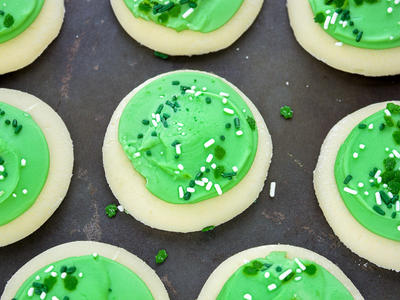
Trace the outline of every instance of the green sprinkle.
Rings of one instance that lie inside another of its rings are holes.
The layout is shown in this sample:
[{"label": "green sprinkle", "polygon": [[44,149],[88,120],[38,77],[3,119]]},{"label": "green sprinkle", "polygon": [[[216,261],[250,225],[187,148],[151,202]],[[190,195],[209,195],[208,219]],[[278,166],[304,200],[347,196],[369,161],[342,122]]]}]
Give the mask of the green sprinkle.
[{"label": "green sprinkle", "polygon": [[215,226],[211,225],[212,226],[208,226],[202,229],[201,231],[203,232],[207,232],[211,231],[215,229]]},{"label": "green sprinkle", "polygon": [[180,82],[175,80],[176,81],[172,81],[172,85],[180,85]]},{"label": "green sprinkle", "polygon": [[245,268],[244,266],[243,272],[248,275],[256,275],[258,273],[258,269],[252,266],[246,266]]},{"label": "green sprinkle", "polygon": [[392,127],[394,126],[394,122],[391,116],[389,116],[385,115],[384,118],[385,121],[387,126]]},{"label": "green sprinkle", "polygon": [[347,184],[352,180],[353,177],[350,175],[349,175],[343,180],[345,181],[342,183]]},{"label": "green sprinkle", "polygon": [[394,131],[392,135],[394,140],[397,144],[400,144],[400,131]]},{"label": "green sprinkle", "polygon": [[379,191],[379,193],[381,197],[381,198],[387,206],[390,202],[391,201],[389,196],[383,191]]},{"label": "green sprinkle", "polygon": [[395,219],[397,214],[396,212],[393,212],[391,216],[392,219]]},{"label": "green sprinkle", "polygon": [[5,13],[3,10],[0,10],[0,16],[3,16]]},{"label": "green sprinkle", "polygon": [[315,274],[317,270],[315,265],[311,264],[312,265],[307,265],[306,268],[305,272],[310,275],[311,275]]},{"label": "green sprinkle", "polygon": [[391,171],[395,168],[396,164],[396,159],[394,158],[389,157],[389,158],[384,159],[384,166],[386,170]]},{"label": "green sprinkle", "polygon": [[230,127],[231,129],[231,124],[230,123],[226,123],[225,126],[225,128],[229,129]]},{"label": "green sprinkle", "polygon": [[137,138],[142,139],[144,135],[141,133],[139,134],[138,134]]},{"label": "green sprinkle", "polygon": [[387,183],[388,185],[389,190],[394,194],[398,194],[400,191],[400,182],[396,180],[392,180]]},{"label": "green sprinkle", "polygon": [[214,154],[215,152],[215,157],[220,160],[222,160],[224,157],[226,153],[225,149],[222,147],[218,145],[215,147]]},{"label": "green sprinkle", "polygon": [[214,170],[214,176],[216,179],[220,177],[221,177],[225,170],[225,167],[223,166],[217,166]]},{"label": "green sprinkle", "polygon": [[377,213],[381,215],[385,215],[385,213],[379,206],[375,205],[374,204],[373,208]]},{"label": "green sprinkle", "polygon": [[388,103],[386,107],[391,113],[395,114],[400,113],[400,105],[397,105],[393,103]]},{"label": "green sprinkle", "polygon": [[205,101],[206,101],[207,104],[210,104],[212,101],[210,97],[206,97]]},{"label": "green sprinkle", "polygon": [[368,126],[366,124],[362,124],[362,123],[358,125],[358,128],[360,129],[364,129]]},{"label": "green sprinkle", "polygon": [[195,181],[194,180],[190,180],[189,184],[190,185],[188,186],[193,188],[195,185]]},{"label": "green sprinkle", "polygon": [[156,51],[154,51],[154,54],[155,56],[160,58],[164,60],[168,59],[169,56],[166,54]]},{"label": "green sprinkle", "polygon": [[151,150],[147,150],[146,153],[147,156],[151,156],[152,155]]},{"label": "green sprinkle", "polygon": [[314,17],[314,22],[319,23],[321,24],[322,22],[323,24],[326,18],[325,14],[322,12],[317,13]]},{"label": "green sprinkle", "polygon": [[16,128],[18,126],[18,122],[15,118],[12,122],[12,126]]},{"label": "green sprinkle", "polygon": [[253,130],[255,130],[256,126],[256,122],[255,121],[252,117],[248,116],[246,120],[249,125],[249,127]]},{"label": "green sprinkle", "polygon": [[202,173],[201,171],[197,173],[195,177],[196,180],[199,180],[203,175],[203,171]]},{"label": "green sprinkle", "polygon": [[381,123],[379,127],[379,130],[382,131],[385,129],[385,124],[383,123]]},{"label": "green sprinkle", "polygon": [[240,119],[236,117],[234,119],[234,124],[236,129],[239,129],[240,127]]},{"label": "green sprinkle", "polygon": [[286,105],[287,106],[284,106],[280,108],[280,112],[281,116],[285,118],[286,119],[291,119],[293,116],[293,111],[291,107]]},{"label": "green sprinkle", "polygon": [[360,42],[362,38],[363,34],[362,30],[361,32],[358,33],[356,38],[356,42]]},{"label": "green sprinkle", "polygon": [[282,267],[278,266],[277,265],[276,270],[277,272],[281,272],[282,271]]},{"label": "green sprinkle", "polygon": [[11,27],[14,23],[14,17],[12,15],[8,14],[7,14],[4,19],[4,22],[3,23],[6,28],[7,28]]},{"label": "green sprinkle", "polygon": [[63,300],[69,300],[71,299],[67,296],[64,296]]},{"label": "green sprinkle", "polygon": [[179,144],[181,143],[177,140],[176,140],[170,145],[173,147],[174,147]]},{"label": "green sprinkle", "polygon": [[162,104],[160,104],[156,111],[156,114],[160,114],[164,107],[164,105]]},{"label": "green sprinkle", "polygon": [[15,134],[19,134],[23,127],[22,125],[18,125],[15,129]]},{"label": "green sprinkle", "polygon": [[67,266],[64,265],[60,268],[60,272],[63,273],[67,271]]},{"label": "green sprinkle", "polygon": [[146,119],[143,119],[142,122],[142,124],[147,125],[149,125],[150,121]]},{"label": "green sprinkle", "polygon": [[11,121],[7,119],[5,122],[6,125],[10,125]]},{"label": "green sprinkle", "polygon": [[71,291],[75,290],[78,283],[78,281],[76,277],[71,275],[67,275],[65,279],[64,280],[64,286],[67,290]]},{"label": "green sprinkle", "polygon": [[164,263],[168,256],[167,251],[165,249],[161,249],[161,251],[160,249],[155,257],[156,264],[160,264]]},{"label": "green sprinkle", "polygon": [[151,136],[156,137],[157,136],[157,132],[155,131],[154,130],[151,134]]},{"label": "green sprinkle", "polygon": [[225,140],[225,136],[223,135],[220,136],[221,141],[224,141]]},{"label": "green sprinkle", "polygon": [[184,200],[189,200],[191,197],[191,193],[190,192],[186,192],[184,195]]},{"label": "green sprinkle", "polygon": [[166,113],[163,113],[163,118],[166,119],[170,118],[170,115]]},{"label": "green sprinkle", "polygon": [[67,275],[68,274],[72,274],[76,271],[76,267],[74,266],[72,266],[70,267],[66,270]]},{"label": "green sprinkle", "polygon": [[112,218],[116,216],[118,209],[117,210],[117,205],[113,204],[111,204],[106,206],[105,211],[106,215],[110,218]]}]

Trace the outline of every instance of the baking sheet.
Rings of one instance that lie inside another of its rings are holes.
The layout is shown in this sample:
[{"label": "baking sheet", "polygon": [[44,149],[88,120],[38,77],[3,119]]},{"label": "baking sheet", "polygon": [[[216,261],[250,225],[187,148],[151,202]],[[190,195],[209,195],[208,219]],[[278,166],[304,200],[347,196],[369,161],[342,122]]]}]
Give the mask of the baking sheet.
[{"label": "baking sheet", "polygon": [[[0,77],[0,87],[13,88],[31,93],[45,101],[61,115],[70,130],[75,146],[75,158],[74,175],[68,195],[61,206],[45,225],[29,237],[13,245],[0,249],[0,292],[14,272],[34,256],[55,245],[76,240],[96,240],[123,247],[145,260],[158,274],[168,289],[171,299],[195,299],[209,275],[223,260],[238,252],[254,246],[277,243],[286,243],[311,249],[335,262],[348,276],[367,299],[400,299],[400,274],[382,269],[360,258],[345,247],[332,232],[319,208],[313,191],[312,176],[322,142],[331,127],[341,118],[357,109],[375,102],[400,98],[400,77],[380,78],[366,78],[337,71],[315,60],[297,44],[290,29],[284,0],[266,1],[259,17],[249,31],[229,49],[213,54],[191,58],[181,57],[164,60],[154,57],[153,52],[141,46],[130,38],[119,25],[107,0],[66,0],[66,19],[60,36],[34,64],[20,71]],[[102,163],[101,147],[108,122],[119,101],[138,84],[160,73],[184,68],[197,69],[212,72],[224,77],[240,88],[256,105],[264,117],[273,139],[274,154],[266,186],[255,204],[238,217],[208,233],[177,234],[150,229],[124,213],[111,220],[104,215],[104,207],[116,201],[106,183]],[[294,108],[294,119],[286,121],[279,116],[279,108],[286,103]],[[163,265],[155,266],[154,256],[161,247],[167,249],[169,257]],[[270,181],[277,181],[277,196],[272,200],[268,195]]]}]

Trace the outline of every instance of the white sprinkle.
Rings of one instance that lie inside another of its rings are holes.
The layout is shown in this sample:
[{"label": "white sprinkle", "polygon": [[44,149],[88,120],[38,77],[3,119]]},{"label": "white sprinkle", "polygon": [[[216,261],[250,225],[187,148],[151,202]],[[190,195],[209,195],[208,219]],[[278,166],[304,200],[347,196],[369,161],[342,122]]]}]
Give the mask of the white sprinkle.
[{"label": "white sprinkle", "polygon": [[301,273],[302,271],[302,270],[298,268],[299,269],[296,269],[297,274],[298,273]]},{"label": "white sprinkle", "polygon": [[195,184],[196,184],[200,186],[205,186],[205,183],[203,181],[195,180]]},{"label": "white sprinkle", "polygon": [[158,123],[162,120],[161,119],[159,114],[156,114],[156,120]]},{"label": "white sprinkle", "polygon": [[342,24],[342,27],[345,28],[347,26],[348,22],[346,21],[345,20]]},{"label": "white sprinkle", "polygon": [[183,127],[185,125],[182,123],[177,123],[177,125]]},{"label": "white sprinkle", "polygon": [[358,187],[362,188],[363,186],[364,188],[364,184],[361,182],[359,182],[358,185]]},{"label": "white sprinkle", "polygon": [[204,147],[207,148],[214,144],[215,142],[215,140],[214,139],[210,139],[210,140],[205,143],[204,142]]},{"label": "white sprinkle", "polygon": [[386,146],[385,151],[388,152],[389,150],[388,146],[387,148]]},{"label": "white sprinkle", "polygon": [[0,172],[3,172],[5,169],[3,165],[0,165]]},{"label": "white sprinkle", "polygon": [[396,150],[395,149],[391,152],[397,157],[395,158],[400,158],[400,153]]},{"label": "white sprinkle", "polygon": [[223,98],[222,101],[223,104],[225,104],[229,101],[225,98]]},{"label": "white sprinkle", "polygon": [[177,166],[179,170],[182,170],[180,171],[184,170],[184,166],[182,164],[178,164],[178,166]]},{"label": "white sprinkle", "polygon": [[301,278],[302,277],[298,276],[294,278],[296,282],[297,281],[301,280]]},{"label": "white sprinkle", "polygon": [[122,205],[118,205],[117,208],[120,212],[124,212],[124,207]]},{"label": "white sprinkle", "polygon": [[277,288],[276,284],[269,284],[271,285],[267,285],[269,286],[267,287],[269,291],[271,291]]},{"label": "white sprinkle", "polygon": [[32,286],[28,291],[27,295],[30,297],[32,297],[34,293],[34,289]]},{"label": "white sprinkle", "polygon": [[15,199],[17,196],[14,192],[12,195]]},{"label": "white sprinkle", "polygon": [[236,132],[236,135],[240,136],[243,135],[243,131],[239,130]]},{"label": "white sprinkle", "polygon": [[200,168],[201,172],[205,172],[206,168],[203,166]]},{"label": "white sprinkle", "polygon": [[351,189],[347,187],[346,188],[345,186],[344,191],[353,195],[357,195],[357,191]]},{"label": "white sprinkle", "polygon": [[392,153],[390,153],[389,156],[390,158],[394,158],[394,154]]},{"label": "white sprinkle", "polygon": [[26,160],[25,159],[21,159],[21,166],[24,167],[26,166]]},{"label": "white sprinkle", "polygon": [[81,278],[83,277],[83,273],[82,272],[77,275]]},{"label": "white sprinkle", "polygon": [[180,155],[178,154],[181,154],[181,144],[177,144],[175,147],[176,153],[176,154]]},{"label": "white sprinkle", "polygon": [[364,144],[360,144],[359,147],[361,149],[365,149],[365,145]]},{"label": "white sprinkle", "polygon": [[35,278],[35,280],[40,280],[40,276],[38,274]]},{"label": "white sprinkle", "polygon": [[276,187],[276,182],[271,182],[270,187],[270,196],[271,198],[275,197]]},{"label": "white sprinkle", "polygon": [[202,88],[203,91],[207,91],[207,88],[205,87]]},{"label": "white sprinkle", "polygon": [[379,185],[382,181],[382,177],[378,177],[377,179],[377,183],[379,183]]},{"label": "white sprinkle", "polygon": [[2,175],[0,175],[0,180],[4,180],[4,176]]},{"label": "white sprinkle", "polygon": [[59,298],[55,296],[52,296],[52,300],[59,300]]},{"label": "white sprinkle", "polygon": [[201,91],[197,91],[195,94],[195,96],[199,96],[203,93]]},{"label": "white sprinkle", "polygon": [[331,10],[326,10],[325,13],[329,15],[331,12]]},{"label": "white sprinkle", "polygon": [[182,16],[182,18],[186,19],[189,15],[193,13],[194,9],[193,8],[189,8]]},{"label": "white sprinkle", "polygon": [[218,194],[218,195],[222,195],[222,190],[219,184],[214,184],[214,186]]},{"label": "white sprinkle", "polygon": [[286,277],[292,273],[292,269],[289,269],[287,270],[279,276],[280,281],[281,280],[284,280]]},{"label": "white sprinkle", "polygon": [[220,92],[219,95],[223,97],[229,97],[229,94],[224,92]]},{"label": "white sprinkle", "polygon": [[155,113],[152,113],[152,118],[155,119],[156,118]]},{"label": "white sprinkle", "polygon": [[188,89],[187,91],[186,89],[186,93],[190,94],[194,94],[196,92],[192,89]]},{"label": "white sprinkle", "polygon": [[139,152],[135,152],[137,153],[134,153],[133,157],[134,155],[134,158],[136,158],[141,156],[141,153]]},{"label": "white sprinkle", "polygon": [[208,181],[208,178],[202,178],[202,181],[206,183],[208,183],[209,179]]},{"label": "white sprinkle", "polygon": [[330,23],[331,24],[335,24],[338,16],[338,14],[339,13],[335,12],[332,17]]},{"label": "white sprinkle", "polygon": [[396,5],[398,5],[400,2],[400,0],[395,0],[394,3]]},{"label": "white sprinkle", "polygon": [[51,272],[50,276],[51,275],[53,277],[57,277],[57,273],[55,272]]},{"label": "white sprinkle", "polygon": [[396,206],[396,211],[400,211],[400,201],[396,201],[395,208]]},{"label": "white sprinkle", "polygon": [[235,112],[231,109],[229,108],[225,108],[223,109],[225,113],[226,112],[228,114],[229,114],[233,115],[234,113]]},{"label": "white sprinkle", "polygon": [[374,127],[375,126],[371,123],[370,125],[369,123],[368,129],[372,130]]},{"label": "white sprinkle", "polygon": [[153,118],[152,123],[154,127],[156,127],[159,125],[157,123]]},{"label": "white sprinkle", "polygon": [[343,46],[343,42],[336,42],[335,45],[336,46],[340,47]]},{"label": "white sprinkle", "polygon": [[390,6],[387,10],[388,13],[392,13],[393,12],[393,8],[391,7]]},{"label": "white sprinkle", "polygon": [[370,184],[371,183],[375,181],[372,179],[369,180]]},{"label": "white sprinkle", "polygon": [[91,255],[95,258],[98,256],[98,252],[97,254],[96,252]]},{"label": "white sprinkle", "polygon": [[212,169],[216,169],[216,164],[214,162],[211,166]]},{"label": "white sprinkle", "polygon": [[392,40],[395,38],[393,36],[389,36],[389,39]]},{"label": "white sprinkle", "polygon": [[386,188],[388,187],[387,184],[383,184],[383,187]]},{"label": "white sprinkle", "polygon": [[187,192],[194,193],[195,191],[195,189],[190,187],[188,187],[187,190]]},{"label": "white sprinkle", "polygon": [[43,300],[45,299],[47,294],[44,292],[43,291],[40,295],[40,299]]},{"label": "white sprinkle", "polygon": [[384,112],[386,115],[387,116],[391,116],[391,114],[389,110],[387,109],[385,109]]},{"label": "white sprinkle", "polygon": [[182,186],[179,186],[178,190],[179,192],[179,198],[183,198],[184,196],[184,192]]},{"label": "white sprinkle", "polygon": [[264,276],[265,278],[269,278],[270,277],[270,273],[269,272],[265,272]]},{"label": "white sprinkle", "polygon": [[22,192],[25,196],[28,192],[28,190],[27,189],[23,189]]},{"label": "white sprinkle", "polygon": [[382,203],[381,196],[379,192],[376,192],[375,195],[376,203],[379,205],[383,204]]},{"label": "white sprinkle", "polygon": [[363,193],[368,196],[370,194],[368,193],[370,192],[366,191]]},{"label": "white sprinkle", "polygon": [[50,266],[43,272],[47,273],[51,272],[54,268],[54,266]]},{"label": "white sprinkle", "polygon": [[246,294],[242,297],[247,300],[252,300],[252,296],[250,294]]},{"label": "white sprinkle", "polygon": [[300,269],[304,271],[305,269],[306,271],[306,268],[302,262],[297,258],[294,259],[297,265],[298,265]]},{"label": "white sprinkle", "polygon": [[208,192],[211,188],[213,184],[211,181],[209,181],[206,187],[206,189]]},{"label": "white sprinkle", "polygon": [[377,178],[381,175],[382,171],[380,170],[378,170],[374,176],[376,178]]},{"label": "white sprinkle", "polygon": [[211,154],[209,154],[206,159],[206,162],[209,163],[212,161],[213,157],[213,155]]},{"label": "white sprinkle", "polygon": [[65,279],[67,275],[67,273],[65,272],[63,272],[60,277],[63,279]]},{"label": "white sprinkle", "polygon": [[194,90],[196,89],[196,86],[192,86],[191,89]]},{"label": "white sprinkle", "polygon": [[238,167],[237,166],[233,166],[232,169],[234,172],[238,172]]},{"label": "white sprinkle", "polygon": [[358,158],[359,154],[356,152],[353,153],[353,158]]},{"label": "white sprinkle", "polygon": [[398,231],[400,231],[400,224],[397,228]]},{"label": "white sprinkle", "polygon": [[393,198],[394,195],[390,192],[388,192],[389,197],[392,198]]},{"label": "white sprinkle", "polygon": [[325,31],[326,30],[328,29],[331,18],[331,16],[327,16],[325,20],[324,27]]}]

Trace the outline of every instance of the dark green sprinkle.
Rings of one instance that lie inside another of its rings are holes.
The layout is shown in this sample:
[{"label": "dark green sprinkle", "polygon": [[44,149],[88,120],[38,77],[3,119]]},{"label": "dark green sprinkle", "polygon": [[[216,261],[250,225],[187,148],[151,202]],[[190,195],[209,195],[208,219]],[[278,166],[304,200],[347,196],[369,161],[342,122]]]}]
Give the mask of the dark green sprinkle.
[{"label": "dark green sprinkle", "polygon": [[362,30],[361,32],[358,33],[356,38],[356,42],[360,42],[362,38],[363,34]]},{"label": "dark green sprinkle", "polygon": [[178,159],[180,157],[177,153],[175,156],[175,159]]},{"label": "dark green sprinkle", "polygon": [[293,111],[291,107],[286,105],[287,106],[284,106],[280,108],[280,112],[281,116],[285,118],[286,119],[291,119],[293,116]]},{"label": "dark green sprinkle", "polygon": [[156,114],[160,114],[164,107],[164,105],[162,104],[160,104],[156,111]]},{"label": "dark green sprinkle", "polygon": [[68,268],[66,272],[68,274],[72,274],[76,271],[76,267],[74,266],[72,266]]},{"label": "dark green sprinkle", "polygon": [[184,195],[184,200],[189,200],[191,197],[191,193],[190,192],[186,192]]},{"label": "dark green sprinkle", "polygon": [[67,296],[66,296],[62,299],[65,300],[69,300],[71,299]]},{"label": "dark green sprinkle", "polygon": [[342,183],[347,184],[352,180],[353,177],[350,175],[349,175],[343,180],[345,181]]},{"label": "dark green sprinkle", "polygon": [[217,159],[222,160],[224,157],[226,153],[225,149],[222,147],[218,145],[215,148],[214,153],[215,151],[215,156]]},{"label": "dark green sprinkle", "polygon": [[256,126],[256,122],[255,121],[252,117],[248,116],[246,120],[247,120],[247,124],[248,123],[250,128],[253,130],[255,130]]},{"label": "dark green sprinkle", "polygon": [[310,275],[312,275],[316,273],[317,269],[315,265],[311,264],[312,265],[307,265],[306,268],[305,272]]},{"label": "dark green sprinkle", "polygon": [[194,8],[198,7],[196,6],[198,5],[194,2],[189,2],[189,7]]},{"label": "dark green sprinkle", "polygon": [[151,150],[147,150],[146,153],[147,156],[151,156],[152,155]]},{"label": "dark green sprinkle", "polygon": [[370,171],[369,175],[370,177],[374,177],[376,173],[378,170],[379,169],[375,167],[375,168]]},{"label": "dark green sprinkle", "polygon": [[4,160],[1,156],[0,158],[0,165],[4,164],[5,161]]},{"label": "dark green sprinkle", "polygon": [[282,271],[282,267],[278,266],[277,265],[276,270],[277,272],[281,272]]},{"label": "dark green sprinkle", "polygon": [[4,19],[4,22],[3,23],[6,28],[7,28],[11,27],[14,23],[14,17],[12,15],[8,14],[7,14]]},{"label": "dark green sprinkle", "polygon": [[176,81],[172,81],[172,85],[179,85],[180,83],[181,82],[174,80]]},{"label": "dark green sprinkle", "polygon": [[141,139],[141,137],[142,139],[144,135],[141,133],[139,134],[138,134],[137,138]]},{"label": "dark green sprinkle", "polygon": [[205,101],[206,101],[207,104],[210,104],[212,101],[210,97],[207,97]]},{"label": "dark green sprinkle", "polygon": [[221,135],[220,138],[223,142],[225,140],[225,136],[223,135]]},{"label": "dark green sprinkle", "polygon": [[5,111],[3,110],[1,110],[0,113],[1,116],[5,115]]},{"label": "dark green sprinkle", "polygon": [[[105,211],[106,215],[110,218],[112,218],[116,216],[118,209],[117,210],[117,205],[113,204],[111,204],[106,206]],[[67,272],[69,270],[68,268]]]},{"label": "dark green sprinkle", "polygon": [[202,229],[202,232],[206,232],[211,231],[215,229],[215,226],[211,225],[212,226],[208,226]]},{"label": "dark green sprinkle", "polygon": [[225,128],[229,129],[230,127],[231,129],[231,124],[230,123],[226,123],[225,126]]},{"label": "dark green sprinkle", "polygon": [[70,291],[75,290],[78,283],[78,281],[76,277],[71,275],[67,275],[65,279],[64,280],[64,287],[68,290]]},{"label": "dark green sprinkle", "polygon": [[15,127],[19,126],[18,125],[18,123],[16,119],[15,118],[12,122],[12,126]]},{"label": "dark green sprinkle", "polygon": [[195,177],[196,180],[198,180],[203,176],[203,172],[198,172]]},{"label": "dark green sprinkle", "polygon": [[320,23],[324,23],[325,19],[326,18],[324,13],[322,12],[320,12],[316,14],[314,18],[314,22],[322,24]]},{"label": "dark green sprinkle", "polygon": [[60,272],[63,273],[67,271],[67,266],[63,265],[65,266],[63,266],[60,268]]},{"label": "dark green sprinkle", "polygon": [[6,125],[10,125],[11,121],[10,120],[6,120],[5,123]]},{"label": "dark green sprinkle", "polygon": [[191,188],[195,187],[195,181],[194,180],[190,180],[189,185],[189,187],[193,187]]},{"label": "dark green sprinkle", "polygon": [[385,121],[387,126],[392,127],[394,126],[394,122],[391,116],[389,116],[385,115],[384,118]]},{"label": "dark green sprinkle", "polygon": [[397,214],[396,212],[393,212],[391,216],[392,219],[395,219]]},{"label": "dark green sprinkle", "polygon": [[354,29],[353,32],[353,34],[358,34],[359,32],[359,30],[358,29]]},{"label": "dark green sprinkle", "polygon": [[380,132],[381,131],[385,129],[385,124],[383,123],[381,123],[379,127]]},{"label": "dark green sprinkle", "polygon": [[256,268],[252,266],[246,266],[245,268],[244,266],[243,272],[248,275],[256,275],[258,272],[257,268]]},{"label": "dark green sprinkle", "polygon": [[379,206],[375,205],[374,204],[373,208],[377,213],[381,215],[385,215],[385,213]]},{"label": "dark green sprinkle", "polygon": [[169,56],[166,54],[156,51],[154,51],[154,54],[155,56],[165,60],[168,59]]},{"label": "dark green sprinkle", "polygon": [[165,249],[161,249],[161,251],[160,249],[155,257],[156,264],[160,264],[164,263],[168,256],[167,251]]},{"label": "dark green sprinkle", "polygon": [[157,132],[155,131],[154,130],[151,134],[151,136],[157,137],[155,136],[157,136]]},{"label": "dark green sprinkle", "polygon": [[170,118],[170,115],[166,113],[163,113],[163,118],[166,119]]},{"label": "dark green sprinkle", "polygon": [[383,191],[379,191],[379,193],[381,197],[381,198],[387,206],[390,202],[391,201],[389,196]]},{"label": "dark green sprinkle", "polygon": [[390,112],[395,114],[400,113],[400,105],[397,105],[393,103],[388,103],[386,107]]},{"label": "dark green sprinkle", "polygon": [[3,10],[0,10],[0,16],[3,16],[5,14]]},{"label": "dark green sprinkle", "polygon": [[396,159],[394,158],[389,157],[389,158],[384,159],[384,165],[385,169],[391,171],[395,168],[396,164]]},{"label": "dark green sprinkle", "polygon": [[42,283],[38,282],[33,282],[32,286],[35,288],[40,288],[40,289],[44,287],[44,285]]},{"label": "dark green sprinkle", "polygon": [[364,129],[368,126],[366,124],[362,124],[362,123],[358,125],[358,128],[360,129]]},{"label": "dark green sprinkle", "polygon": [[147,125],[149,125],[150,121],[146,119],[144,119],[143,121],[142,119],[142,124]]},{"label": "dark green sprinkle", "polygon": [[236,129],[239,129],[240,127],[240,119],[236,117],[234,119],[234,124]]},{"label": "dark green sprinkle", "polygon": [[177,140],[176,140],[170,145],[173,147],[174,147],[179,144],[181,143]]},{"label": "dark green sprinkle", "polygon": [[18,125],[15,129],[15,134],[18,134],[22,129],[22,125]]},{"label": "dark green sprinkle", "polygon": [[400,131],[397,131],[393,132],[392,137],[393,135],[394,141],[398,144],[400,144]]}]

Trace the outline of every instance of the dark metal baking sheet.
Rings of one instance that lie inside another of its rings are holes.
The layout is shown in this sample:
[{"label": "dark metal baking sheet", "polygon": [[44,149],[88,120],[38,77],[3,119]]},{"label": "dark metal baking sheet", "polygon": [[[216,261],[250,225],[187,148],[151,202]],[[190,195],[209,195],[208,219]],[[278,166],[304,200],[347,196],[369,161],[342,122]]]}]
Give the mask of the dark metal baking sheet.
[{"label": "dark metal baking sheet", "polygon": [[[374,102],[400,98],[400,77],[380,78],[366,78],[337,71],[315,60],[297,44],[290,29],[284,0],[266,2],[259,17],[249,31],[229,49],[213,54],[189,58],[181,57],[162,60],[154,57],[152,51],[141,46],[130,38],[119,25],[113,14],[108,0],[66,0],[66,19],[60,36],[34,64],[20,71],[0,77],[0,86],[22,90],[33,94],[44,100],[60,114],[70,130],[75,146],[74,176],[67,197],[61,206],[45,225],[29,237],[13,245],[0,249],[0,291],[5,287],[6,282],[24,263],[48,248],[66,242],[78,240],[96,240],[123,247],[142,258],[154,268],[165,284],[172,299],[195,299],[209,275],[222,261],[241,250],[265,244],[286,243],[305,247],[320,253],[339,265],[367,299],[400,299],[400,275],[377,267],[354,254],[340,242],[326,222],[315,197],[312,182],[312,175],[323,139],[331,127],[341,118],[357,109]],[[101,148],[106,127],[113,112],[120,100],[131,90],[145,80],[160,73],[182,68],[196,69],[214,72],[235,84],[253,100],[265,119],[273,138],[274,154],[266,186],[255,204],[238,217],[209,233],[176,234],[150,229],[126,214],[120,214],[114,219],[108,219],[104,213],[105,205],[116,201],[106,183],[103,170]],[[162,266],[155,266],[154,256],[159,248],[166,248],[170,256]],[[294,119],[286,121],[279,116],[279,108],[285,104],[291,105],[295,113]],[[270,200],[268,193],[269,181],[277,181],[277,197]]]}]

